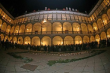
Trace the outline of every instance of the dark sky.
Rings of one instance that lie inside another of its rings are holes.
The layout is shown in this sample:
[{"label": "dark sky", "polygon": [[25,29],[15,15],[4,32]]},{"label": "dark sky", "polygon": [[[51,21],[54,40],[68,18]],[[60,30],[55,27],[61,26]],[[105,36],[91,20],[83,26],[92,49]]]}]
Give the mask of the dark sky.
[{"label": "dark sky", "polygon": [[16,17],[24,14],[26,12],[24,11],[33,12],[33,10],[37,10],[35,11],[40,10],[44,10],[46,6],[47,7],[51,9],[57,9],[55,8],[60,9],[62,9],[68,7],[75,8],[73,9],[77,9],[80,11],[78,12],[83,12],[83,14],[86,10],[88,14],[93,8],[99,0],[0,0],[1,4],[7,9],[5,10],[8,10],[11,15],[12,13],[12,16]]}]

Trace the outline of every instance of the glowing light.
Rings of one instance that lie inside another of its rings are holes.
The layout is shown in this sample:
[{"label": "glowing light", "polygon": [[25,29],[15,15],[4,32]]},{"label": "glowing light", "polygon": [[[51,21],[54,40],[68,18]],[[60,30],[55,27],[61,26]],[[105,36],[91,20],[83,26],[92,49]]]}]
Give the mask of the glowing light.
[{"label": "glowing light", "polygon": [[99,41],[99,39],[96,39],[96,41]]},{"label": "glowing light", "polygon": [[110,37],[110,35],[107,35],[107,37]]},{"label": "glowing light", "polygon": [[63,42],[60,43],[63,44]]},{"label": "glowing light", "polygon": [[93,28],[96,30],[96,27]]},{"label": "glowing light", "polygon": [[91,19],[92,21],[92,18]]},{"label": "glowing light", "polygon": [[43,42],[40,43],[43,44]]},{"label": "glowing light", "polygon": [[25,44],[28,44],[28,42],[25,42]]},{"label": "glowing light", "polygon": [[62,27],[61,26],[61,28],[62,28]]},{"label": "glowing light", "polygon": [[28,28],[27,30],[29,30]]},{"label": "glowing light", "polygon": [[103,24],[105,22],[103,19]]},{"label": "glowing light", "polygon": [[45,20],[44,18],[43,23],[47,22],[46,18]]},{"label": "glowing light", "polygon": [[5,15],[2,16],[5,17]]}]

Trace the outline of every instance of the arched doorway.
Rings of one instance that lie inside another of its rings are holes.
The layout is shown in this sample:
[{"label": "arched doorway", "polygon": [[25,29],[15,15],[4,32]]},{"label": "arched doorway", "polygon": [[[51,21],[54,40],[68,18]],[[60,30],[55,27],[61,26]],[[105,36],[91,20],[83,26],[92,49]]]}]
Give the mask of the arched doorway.
[{"label": "arched doorway", "polygon": [[83,43],[89,43],[89,37],[88,36],[84,36],[83,39]]},{"label": "arched doorway", "polygon": [[101,40],[106,40],[106,34],[107,33],[103,32],[101,34]]},{"label": "arched doorway", "polygon": [[99,19],[98,18],[97,23],[100,30],[103,26],[103,23],[101,19]]},{"label": "arched doorway", "polygon": [[81,25],[82,33],[84,34],[88,33],[88,32],[86,24],[82,23]]},{"label": "arched doorway", "polygon": [[58,36],[55,36],[53,39],[53,45],[63,45],[63,41],[62,37]]},{"label": "arched doorway", "polygon": [[95,40],[94,36],[91,36],[90,38],[90,42],[94,42]]},{"label": "arched doorway", "polygon": [[102,18],[104,25],[107,25],[108,24],[108,20],[109,20],[107,15],[105,13],[104,15],[103,13]]},{"label": "arched doorway", "polygon": [[96,24],[94,21],[93,26],[93,28],[96,32],[98,29],[97,22]]},{"label": "arched doorway", "polygon": [[72,28],[71,23],[67,22],[66,21],[63,25],[63,33],[72,33]]},{"label": "arched doorway", "polygon": [[4,31],[6,30],[7,24],[5,23],[3,23],[1,30]]},{"label": "arched doorway", "polygon": [[51,45],[51,38],[47,36],[44,36],[41,41],[41,45]]},{"label": "arched doorway", "polygon": [[81,29],[79,23],[73,23],[73,29],[74,33],[79,33],[79,32]]},{"label": "arched doorway", "polygon": [[20,27],[19,33],[24,33],[25,29],[25,25],[23,23]]},{"label": "arched doorway", "polygon": [[15,37],[14,36],[13,41],[14,44],[17,43],[17,37]]},{"label": "arched doorway", "polygon": [[81,36],[76,36],[75,39],[75,44],[82,44],[82,40]]},{"label": "arched doorway", "polygon": [[28,36],[24,38],[24,44],[26,45],[31,44],[31,40],[29,36]]},{"label": "arched doorway", "polygon": [[95,39],[98,43],[99,45],[100,41],[100,36],[97,34],[95,37]]},{"label": "arched doorway", "polygon": [[64,45],[68,45],[75,44],[73,42],[73,38],[70,36],[66,36],[64,39]]},{"label": "arched doorway", "polygon": [[20,37],[18,39],[18,44],[23,44],[23,39],[24,38]]},{"label": "arched doorway", "polygon": [[62,32],[62,24],[59,22],[54,22],[53,25],[53,34],[63,33]]},{"label": "arched doorway", "polygon": [[36,36],[32,38],[32,45],[36,46],[40,46],[40,38],[37,36]]}]

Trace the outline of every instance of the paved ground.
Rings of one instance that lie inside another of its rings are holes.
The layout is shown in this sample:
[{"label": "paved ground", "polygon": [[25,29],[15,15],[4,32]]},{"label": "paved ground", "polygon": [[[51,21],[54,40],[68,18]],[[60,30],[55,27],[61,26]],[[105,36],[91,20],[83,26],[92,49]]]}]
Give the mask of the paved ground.
[{"label": "paved ground", "polygon": [[[39,66],[34,70],[36,71],[32,71],[21,68],[21,66],[25,65],[25,62],[24,64],[23,60],[16,59],[11,56],[7,55],[6,52],[2,51],[0,49],[0,73],[110,73],[110,48],[107,48],[107,52],[101,54],[87,59],[74,62],[68,63],[59,63],[52,66],[48,66],[47,64],[48,60],[66,59],[71,58],[77,58],[86,56],[89,54],[78,55],[74,55],[76,56],[68,54],[67,54],[59,56],[60,55],[49,54],[51,55],[47,54],[38,54],[26,53],[20,54],[20,55],[31,58],[34,60],[28,64],[35,65]],[[16,50],[14,51],[23,51],[18,49]],[[8,50],[7,52],[12,51],[14,50]]]}]

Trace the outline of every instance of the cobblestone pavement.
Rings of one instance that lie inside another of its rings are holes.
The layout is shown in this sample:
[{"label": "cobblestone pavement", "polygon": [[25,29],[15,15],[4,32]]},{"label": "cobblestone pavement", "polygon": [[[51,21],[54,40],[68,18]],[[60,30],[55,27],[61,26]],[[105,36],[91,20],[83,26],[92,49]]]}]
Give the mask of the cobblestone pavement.
[{"label": "cobblestone pavement", "polygon": [[[19,54],[22,55],[24,57],[28,57],[33,59],[33,61],[28,64],[35,65],[39,66],[33,71],[27,70],[20,67],[26,64],[23,61],[23,60],[13,58],[13,57],[8,55],[8,54],[5,53],[10,51],[11,53],[13,50],[3,51],[0,50],[0,73],[110,73],[110,48],[107,48],[107,51],[99,55],[86,59],[74,62],[66,63],[58,63],[54,65],[50,66],[47,65],[48,60],[52,60],[65,59],[77,58],[86,56],[89,54],[77,55],[72,55],[68,54],[60,56],[52,54],[44,54],[40,53],[42,54],[25,53]],[[22,50],[17,49],[17,50],[14,51],[24,51]]]}]

